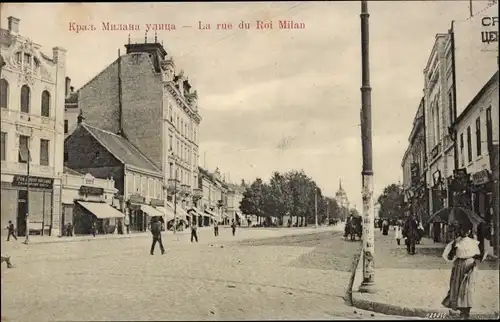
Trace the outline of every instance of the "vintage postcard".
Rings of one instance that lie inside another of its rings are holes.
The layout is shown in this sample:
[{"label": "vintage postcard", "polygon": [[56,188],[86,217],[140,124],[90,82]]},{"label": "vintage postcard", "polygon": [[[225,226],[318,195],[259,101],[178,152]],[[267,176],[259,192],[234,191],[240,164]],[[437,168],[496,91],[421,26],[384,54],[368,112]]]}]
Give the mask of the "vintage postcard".
[{"label": "vintage postcard", "polygon": [[494,0],[456,1],[350,1],[47,3],[0,3],[1,221],[1,321],[153,321],[463,319],[499,319],[499,97],[498,2]]}]

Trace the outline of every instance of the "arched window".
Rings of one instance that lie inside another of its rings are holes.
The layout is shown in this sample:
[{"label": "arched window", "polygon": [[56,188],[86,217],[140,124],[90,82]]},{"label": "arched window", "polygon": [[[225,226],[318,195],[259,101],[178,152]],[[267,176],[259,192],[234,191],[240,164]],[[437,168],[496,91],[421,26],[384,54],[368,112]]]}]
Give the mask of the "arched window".
[{"label": "arched window", "polygon": [[30,111],[30,89],[27,85],[23,85],[21,89],[21,112],[25,113],[29,113]]},{"label": "arched window", "polygon": [[0,81],[0,107],[3,108],[7,108],[8,106],[8,101],[9,85],[7,81],[8,80],[2,79]]},{"label": "arched window", "polygon": [[42,93],[41,102],[41,116],[45,117],[49,117],[50,115],[50,93],[46,90],[45,89]]}]

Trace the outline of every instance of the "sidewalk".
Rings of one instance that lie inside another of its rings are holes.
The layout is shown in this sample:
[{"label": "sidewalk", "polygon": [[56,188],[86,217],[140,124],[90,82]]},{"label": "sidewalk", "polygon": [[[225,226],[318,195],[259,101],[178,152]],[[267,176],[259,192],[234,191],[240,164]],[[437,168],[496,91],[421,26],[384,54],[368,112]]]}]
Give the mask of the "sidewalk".
[{"label": "sidewalk", "polygon": [[[335,231],[340,228],[331,226],[329,227],[323,226],[316,228],[312,227],[290,228],[257,228],[237,229],[236,236],[239,240],[242,239],[277,237],[281,236],[299,234],[305,234],[326,231],[330,230]],[[82,242],[116,239],[123,239],[151,237],[151,233],[149,231],[145,232],[136,232],[129,234],[117,234],[97,235],[94,237],[91,235],[67,237],[49,236],[30,236],[29,241],[29,245],[59,243]],[[175,234],[171,231],[161,232],[164,239],[173,240],[177,240],[177,237],[186,236],[190,236],[190,229],[185,229],[182,231],[177,231]],[[200,227],[197,234],[208,236],[207,233],[213,234],[213,227]],[[219,227],[221,232],[230,232],[231,227]],[[17,242],[20,243],[24,241],[24,237],[19,237]],[[6,241],[2,238],[2,247]]]},{"label": "sidewalk", "polygon": [[[441,302],[448,290],[451,270],[451,264],[445,262],[441,256],[445,244],[435,244],[429,239],[424,239],[417,247],[416,255],[407,255],[405,245],[397,246],[392,230],[388,236],[382,236],[380,232],[375,231],[375,294],[361,293],[358,290],[362,280],[362,257],[358,265],[353,288],[353,303],[355,307],[384,314],[430,318],[434,317],[449,318],[449,310],[442,306]],[[474,296],[475,305],[470,312],[473,319],[498,318],[499,306],[499,281],[498,260],[487,260],[479,265]]]}]

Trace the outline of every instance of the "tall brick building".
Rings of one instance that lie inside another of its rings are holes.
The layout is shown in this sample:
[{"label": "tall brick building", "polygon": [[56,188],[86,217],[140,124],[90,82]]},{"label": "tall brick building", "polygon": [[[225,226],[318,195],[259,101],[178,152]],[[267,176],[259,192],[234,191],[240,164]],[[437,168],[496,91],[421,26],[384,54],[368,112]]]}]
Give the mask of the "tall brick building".
[{"label": "tall brick building", "polygon": [[104,130],[123,135],[162,171],[169,195],[167,199],[171,200],[175,176],[178,181],[177,185],[183,192],[192,193],[198,182],[198,161],[199,157],[198,138],[198,128],[201,121],[197,103],[197,94],[181,71],[177,73],[173,59],[167,53],[162,45],[156,42],[156,38],[154,43],[126,44],[126,54],[119,57],[85,85],[78,90],[78,107],[82,112],[88,124]]}]

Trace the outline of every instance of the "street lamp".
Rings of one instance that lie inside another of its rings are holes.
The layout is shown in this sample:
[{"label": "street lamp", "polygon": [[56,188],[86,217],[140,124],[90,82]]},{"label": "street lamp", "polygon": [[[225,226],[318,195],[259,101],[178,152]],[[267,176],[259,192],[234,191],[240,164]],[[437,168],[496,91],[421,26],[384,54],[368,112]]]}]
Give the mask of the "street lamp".
[{"label": "street lamp", "polygon": [[362,76],[361,99],[362,100],[361,115],[362,157],[363,157],[362,184],[363,215],[364,219],[363,226],[363,281],[359,289],[360,292],[374,293],[374,255],[375,251],[374,224],[373,197],[373,180],[372,153],[371,98],[371,92],[369,66],[369,17],[367,0],[361,0],[361,42]]}]

